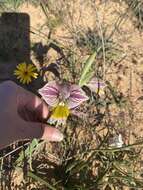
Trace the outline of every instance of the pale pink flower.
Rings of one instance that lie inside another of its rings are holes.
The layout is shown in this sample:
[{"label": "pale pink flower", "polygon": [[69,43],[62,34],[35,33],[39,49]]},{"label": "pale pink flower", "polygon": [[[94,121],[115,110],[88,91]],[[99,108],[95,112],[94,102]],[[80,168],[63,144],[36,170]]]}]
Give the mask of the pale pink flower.
[{"label": "pale pink flower", "polygon": [[88,98],[83,90],[77,85],[68,83],[68,82],[59,83],[55,81],[48,82],[45,86],[40,89],[39,88],[39,93],[45,101],[51,108],[52,106],[52,113],[50,118],[48,121],[49,123],[54,124],[60,125],[65,124],[68,117],[72,110],[79,106],[82,103],[87,100],[88,100]]},{"label": "pale pink flower", "polygon": [[124,144],[123,139],[121,134],[117,134],[119,135],[116,135],[110,139],[109,146],[119,148],[121,148],[123,145]]},{"label": "pale pink flower", "polygon": [[106,86],[105,82],[104,82],[100,80],[95,77],[93,77],[86,85],[91,91],[96,93],[100,95],[100,96],[104,95],[104,90]]}]

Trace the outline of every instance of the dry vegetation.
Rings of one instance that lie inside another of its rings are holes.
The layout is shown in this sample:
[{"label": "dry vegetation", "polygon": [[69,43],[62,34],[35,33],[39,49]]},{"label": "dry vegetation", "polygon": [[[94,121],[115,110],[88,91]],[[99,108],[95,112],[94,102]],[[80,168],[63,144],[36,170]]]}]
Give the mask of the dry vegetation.
[{"label": "dry vegetation", "polygon": [[[82,87],[91,98],[87,103],[81,106],[79,111],[83,111],[84,115],[79,118],[75,116],[70,117],[66,126],[60,129],[64,134],[65,138],[62,143],[56,143],[42,142],[36,139],[31,142],[16,143],[1,151],[1,160],[0,171],[1,189],[6,190],[16,189],[37,190],[122,190],[130,190],[143,189],[143,163],[142,156],[143,134],[143,52],[143,4],[141,0],[101,0],[97,1],[91,0],[73,0],[65,1],[39,0],[35,1],[5,0],[5,2],[0,3],[1,13],[9,11],[12,12],[21,12],[28,13],[30,17],[31,56],[31,60],[37,67],[45,81],[57,78],[62,78],[78,83],[84,62],[89,55],[96,51],[97,55],[92,68],[96,77],[106,82],[105,94],[101,96],[97,93],[92,92],[86,87]],[[4,80],[9,78],[18,82],[11,74],[13,67],[5,66],[1,63],[0,70],[3,69],[0,80]],[[110,142],[114,140],[121,133],[124,144],[121,148],[110,147]],[[58,74],[42,68],[47,68],[51,63],[58,64]],[[34,82],[27,88],[35,92],[39,86],[39,82]],[[8,75],[2,75],[6,70]]]}]

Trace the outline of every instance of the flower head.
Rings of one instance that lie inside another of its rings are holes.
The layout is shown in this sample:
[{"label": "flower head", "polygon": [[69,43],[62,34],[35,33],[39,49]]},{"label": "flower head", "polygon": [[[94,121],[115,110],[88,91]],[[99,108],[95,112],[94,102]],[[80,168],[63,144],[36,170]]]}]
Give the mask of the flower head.
[{"label": "flower head", "polygon": [[36,71],[36,67],[32,64],[20,63],[22,64],[17,65],[17,66],[14,72],[14,76],[15,74],[18,80],[19,79],[21,83],[26,84],[24,83],[29,84],[32,80],[32,78],[37,78],[38,74],[34,71]]},{"label": "flower head", "polygon": [[121,148],[122,147],[124,143],[122,137],[122,136],[120,133],[119,135],[115,135],[114,137],[110,139],[109,146],[112,147]]},{"label": "flower head", "polygon": [[54,124],[57,123],[57,125],[64,124],[65,124],[66,121],[69,115],[71,110],[77,107],[83,102],[89,99],[88,98],[87,96],[86,96],[84,91],[77,85],[73,84],[73,85],[66,82],[60,84],[55,81],[50,81],[52,82],[47,83],[43,88],[39,89],[39,93],[45,101],[46,103],[52,107],[52,113],[48,123],[50,123]]},{"label": "flower head", "polygon": [[100,80],[95,77],[94,77],[89,81],[88,85],[87,83],[86,85],[91,91],[96,93],[100,95],[100,96],[103,95],[104,95],[104,90],[106,86],[105,82],[104,82]]}]

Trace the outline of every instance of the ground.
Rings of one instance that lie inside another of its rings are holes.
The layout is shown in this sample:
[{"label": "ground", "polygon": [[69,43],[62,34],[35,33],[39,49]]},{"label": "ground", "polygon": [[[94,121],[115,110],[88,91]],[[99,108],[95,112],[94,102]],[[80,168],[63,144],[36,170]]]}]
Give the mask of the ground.
[{"label": "ground", "polygon": [[[143,119],[143,113],[142,109],[143,101],[143,43],[142,14],[143,6],[141,1],[116,0],[98,1],[77,1],[71,0],[67,2],[60,0],[54,3],[44,1],[37,5],[30,3],[25,3],[18,7],[18,12],[28,14],[30,18],[30,54],[28,60],[24,57],[24,61],[31,62],[35,65],[40,72],[44,82],[55,79],[60,79],[48,70],[45,72],[41,70],[60,59],[60,77],[73,82],[78,82],[80,78],[80,74],[86,59],[95,51],[97,51],[97,55],[92,68],[97,78],[98,77],[106,83],[105,94],[100,97],[95,93],[91,93],[90,89],[83,87],[90,97],[90,101],[80,107],[80,111],[84,111],[84,117],[79,118],[75,117],[70,117],[66,127],[61,128],[66,137],[63,144],[43,142],[38,142],[38,145],[34,144],[32,159],[30,153],[26,153],[27,144],[23,143],[22,149],[26,155],[26,160],[23,156],[19,162],[18,161],[21,148],[13,153],[10,153],[22,144],[15,144],[2,151],[1,156],[2,160],[1,185],[2,189],[33,189],[74,190],[78,189],[85,190],[92,190],[99,189],[103,190],[122,189],[143,189],[142,177],[143,171],[142,159]],[[9,61],[1,61],[0,68],[0,81],[9,80],[14,80],[17,84],[21,85],[17,79],[13,76],[13,71],[18,63],[21,62],[21,55],[19,60],[14,58]],[[124,146],[119,150],[115,148],[111,149],[109,146],[111,138],[119,134],[122,135]],[[30,86],[22,86],[35,93],[39,87],[44,83],[36,79]],[[1,12],[8,11],[3,8]]]}]

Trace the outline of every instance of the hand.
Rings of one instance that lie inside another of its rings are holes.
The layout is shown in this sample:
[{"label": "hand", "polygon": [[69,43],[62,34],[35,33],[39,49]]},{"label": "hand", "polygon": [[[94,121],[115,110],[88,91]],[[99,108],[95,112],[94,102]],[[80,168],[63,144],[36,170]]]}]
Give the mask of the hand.
[{"label": "hand", "polygon": [[0,84],[0,148],[1,148],[15,141],[36,138],[46,139],[49,141],[60,141],[63,139],[63,135],[55,128],[50,127],[42,122],[43,120],[47,118],[49,113],[48,108],[44,102],[41,99],[30,92],[22,88],[11,81],[7,81]]}]

